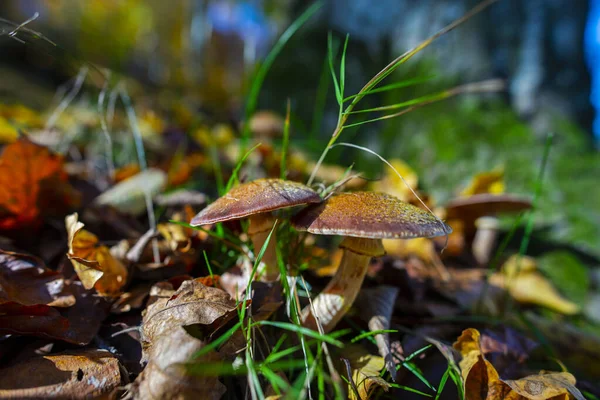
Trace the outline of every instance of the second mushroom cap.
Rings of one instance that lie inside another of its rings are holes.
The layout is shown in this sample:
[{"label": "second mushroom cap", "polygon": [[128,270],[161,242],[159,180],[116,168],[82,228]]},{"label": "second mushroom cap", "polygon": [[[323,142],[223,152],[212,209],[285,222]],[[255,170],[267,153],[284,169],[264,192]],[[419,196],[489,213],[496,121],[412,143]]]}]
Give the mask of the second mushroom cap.
[{"label": "second mushroom cap", "polygon": [[355,192],[353,193],[342,193],[333,196],[323,203],[311,206],[299,213],[293,220],[293,224],[297,229],[307,231],[314,234],[347,236],[378,239],[383,238],[393,238],[404,239],[420,237],[430,237],[441,236],[452,232],[451,228],[432,214],[424,210],[384,193],[370,192]]}]

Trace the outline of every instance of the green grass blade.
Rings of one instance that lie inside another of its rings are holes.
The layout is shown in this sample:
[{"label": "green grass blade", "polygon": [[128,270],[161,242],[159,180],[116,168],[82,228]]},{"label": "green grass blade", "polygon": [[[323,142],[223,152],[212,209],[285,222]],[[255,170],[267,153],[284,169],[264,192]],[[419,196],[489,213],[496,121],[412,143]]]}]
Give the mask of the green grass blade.
[{"label": "green grass blade", "polygon": [[192,358],[199,358],[211,351],[217,348],[226,341],[230,339],[233,334],[242,327],[242,322],[240,321],[218,338],[213,341],[193,354]]},{"label": "green grass blade", "polygon": [[438,400],[440,397],[447,381],[450,375],[451,368],[449,365],[447,369],[445,372],[442,377],[438,386],[438,389],[434,400]]},{"label": "green grass blade", "polygon": [[435,392],[437,391],[435,387],[430,383],[429,382],[423,374],[422,372],[413,362],[409,361],[402,364],[407,369],[430,389]]},{"label": "green grass blade", "polygon": [[342,107],[343,103],[343,96],[341,92],[334,66],[333,61],[334,61],[333,38],[332,34],[333,33],[329,32],[328,37],[328,60],[330,72],[334,86],[335,93],[338,104]]},{"label": "green grass blade", "polygon": [[[361,95],[363,96],[395,90],[396,89],[409,87],[428,82],[434,78],[434,76],[430,76],[426,77],[423,77],[408,79],[402,81],[387,85],[379,87],[378,88],[363,92]],[[358,96],[358,93],[344,98],[344,102],[351,100]]]},{"label": "green grass blade", "polygon": [[245,153],[243,157],[239,160],[238,161],[229,179],[226,187],[225,188],[225,192],[220,195],[222,195],[228,192],[238,180],[238,177],[239,171],[245,161],[253,151],[260,147],[261,143],[259,143]]},{"label": "green grass blade", "polygon": [[339,77],[340,85],[340,89],[341,101],[343,105],[343,99],[345,87],[345,63],[348,41],[349,43],[349,34],[347,34],[345,40],[343,48],[342,53],[340,64],[340,79]]},{"label": "green grass blade", "polygon": [[361,340],[378,334],[389,333],[396,333],[400,332],[397,330],[389,329],[386,329],[382,330],[377,330],[373,331],[365,332],[351,339],[351,343],[355,343]]},{"label": "green grass blade", "polygon": [[244,116],[246,121],[242,133],[242,149],[246,149],[250,134],[250,130],[248,122],[253,113],[255,112],[260,91],[265,78],[273,63],[289,40],[323,5],[324,1],[316,1],[297,18],[284,32],[279,38],[260,66],[256,74],[252,79],[252,84],[246,105]]},{"label": "green grass blade", "polygon": [[393,383],[389,383],[390,387],[391,387],[404,390],[410,392],[421,395],[427,397],[434,397],[430,394],[428,394],[423,392],[416,389],[401,385]]},{"label": "green grass blade", "polygon": [[260,325],[274,326],[278,328],[287,330],[319,340],[341,348],[344,346],[343,343],[327,335],[322,335],[317,332],[307,328],[290,323],[285,322],[269,321],[258,321],[251,324],[255,326]]},{"label": "green grass blade", "polygon": [[282,148],[281,152],[280,171],[280,179],[285,180],[287,176],[287,156],[289,144],[290,119],[291,109],[291,105],[288,97],[286,112],[286,116],[284,126]]},{"label": "green grass blade", "polygon": [[213,272],[209,261],[208,258],[207,252],[204,250],[203,249],[203,254],[205,261],[207,267],[209,272],[209,276],[213,279]]}]

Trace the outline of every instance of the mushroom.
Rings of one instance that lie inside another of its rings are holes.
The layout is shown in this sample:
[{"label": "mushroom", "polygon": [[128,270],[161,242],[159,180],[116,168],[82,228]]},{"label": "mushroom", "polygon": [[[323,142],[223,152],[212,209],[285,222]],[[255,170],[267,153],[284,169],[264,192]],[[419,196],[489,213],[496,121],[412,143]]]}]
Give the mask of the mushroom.
[{"label": "mushroom", "polygon": [[[249,223],[248,234],[253,244],[255,253],[259,253],[276,221],[270,212],[274,210],[312,203],[318,203],[322,201],[319,195],[312,189],[300,183],[278,179],[259,179],[254,181],[237,186],[198,213],[191,221],[191,226],[200,226],[244,218],[248,217]],[[276,255],[276,237],[274,232],[266,249],[262,259],[265,265],[265,272],[261,279],[265,281],[271,281],[277,279],[279,272]]]},{"label": "mushroom", "polygon": [[371,258],[384,255],[385,251],[382,244],[382,238],[395,238],[399,239],[441,236],[451,232],[451,228],[430,213],[387,194],[371,192],[355,192],[336,194],[323,203],[306,208],[293,218],[292,222],[296,229],[316,234],[345,236],[340,246],[344,251],[338,270],[324,290],[302,312],[303,324],[312,329],[317,329],[316,315],[325,332],[330,332],[352,305],[360,289]]},{"label": "mushroom", "polygon": [[531,201],[525,197],[509,194],[489,194],[478,194],[467,197],[460,197],[449,202],[446,206],[448,220],[458,220],[462,221],[465,239],[472,242],[471,246],[474,257],[479,264],[483,265],[489,262],[495,246],[499,228],[499,220],[495,217],[497,214],[516,213],[531,209]]}]

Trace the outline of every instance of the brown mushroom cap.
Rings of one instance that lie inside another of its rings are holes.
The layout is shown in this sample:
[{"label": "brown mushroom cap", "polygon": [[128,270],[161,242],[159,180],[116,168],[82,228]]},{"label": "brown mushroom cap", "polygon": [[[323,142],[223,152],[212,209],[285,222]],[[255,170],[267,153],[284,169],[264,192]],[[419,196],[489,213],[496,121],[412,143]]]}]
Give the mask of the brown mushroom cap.
[{"label": "brown mushroom cap", "polygon": [[480,217],[494,215],[504,213],[514,213],[530,209],[532,205],[530,200],[526,197],[508,194],[489,194],[478,194],[467,197],[463,197],[452,200],[446,205],[448,219],[460,219],[469,221],[473,221]]},{"label": "brown mushroom cap", "polygon": [[273,211],[278,209],[311,203],[318,203],[322,201],[319,195],[306,185],[296,182],[277,179],[260,179],[240,185],[234,188],[201,211],[192,219],[191,225],[195,226],[204,225],[244,218],[253,215]]},{"label": "brown mushroom cap", "polygon": [[402,238],[433,237],[447,234],[452,231],[450,227],[440,221],[430,213],[385,193],[367,192],[354,192],[352,193],[343,193],[333,196],[323,203],[311,206],[299,213],[292,221],[293,225],[299,230],[307,231],[315,234],[348,236],[374,239],[385,238]]}]

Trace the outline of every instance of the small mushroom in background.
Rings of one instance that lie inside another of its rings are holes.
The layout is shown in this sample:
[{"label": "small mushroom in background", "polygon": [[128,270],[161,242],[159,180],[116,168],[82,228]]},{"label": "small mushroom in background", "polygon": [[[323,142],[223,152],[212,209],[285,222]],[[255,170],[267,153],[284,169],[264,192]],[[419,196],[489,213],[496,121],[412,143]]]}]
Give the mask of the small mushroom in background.
[{"label": "small mushroom in background", "polygon": [[249,128],[255,138],[271,139],[279,137],[283,134],[285,122],[283,117],[273,111],[263,110],[255,113],[249,120]]},{"label": "small mushroom in background", "polygon": [[[268,237],[275,223],[275,218],[271,215],[271,211],[295,206],[322,202],[321,198],[315,191],[303,184],[296,182],[277,179],[260,179],[237,186],[208,206],[195,216],[191,221],[191,226],[200,226],[244,218],[248,218],[249,222],[248,234],[253,244],[255,253],[258,254]],[[266,269],[260,280],[267,281],[276,280],[279,274],[279,270],[277,265],[276,248],[277,240],[274,231],[262,259]]]},{"label": "small mushroom in background", "polygon": [[383,238],[404,239],[408,238],[441,236],[451,232],[451,228],[428,212],[384,193],[364,192],[337,194],[320,204],[308,207],[293,218],[292,223],[299,231],[307,231],[314,234],[345,236],[340,246],[344,251],[341,263],[335,275],[323,291],[302,312],[303,325],[315,330],[318,326],[315,315],[326,333],[331,331],[352,305],[360,289],[371,258],[384,255],[385,251],[382,242]]},{"label": "small mushroom in background", "polygon": [[522,196],[507,194],[489,194],[478,194],[467,197],[460,197],[449,202],[446,206],[446,216],[448,221],[457,220],[461,222],[464,241],[468,243],[472,243],[472,249],[475,259],[481,264],[485,264],[489,260],[494,249],[498,228],[497,219],[482,219],[485,217],[494,217],[499,214],[516,213],[531,209],[532,205],[530,199]]}]

